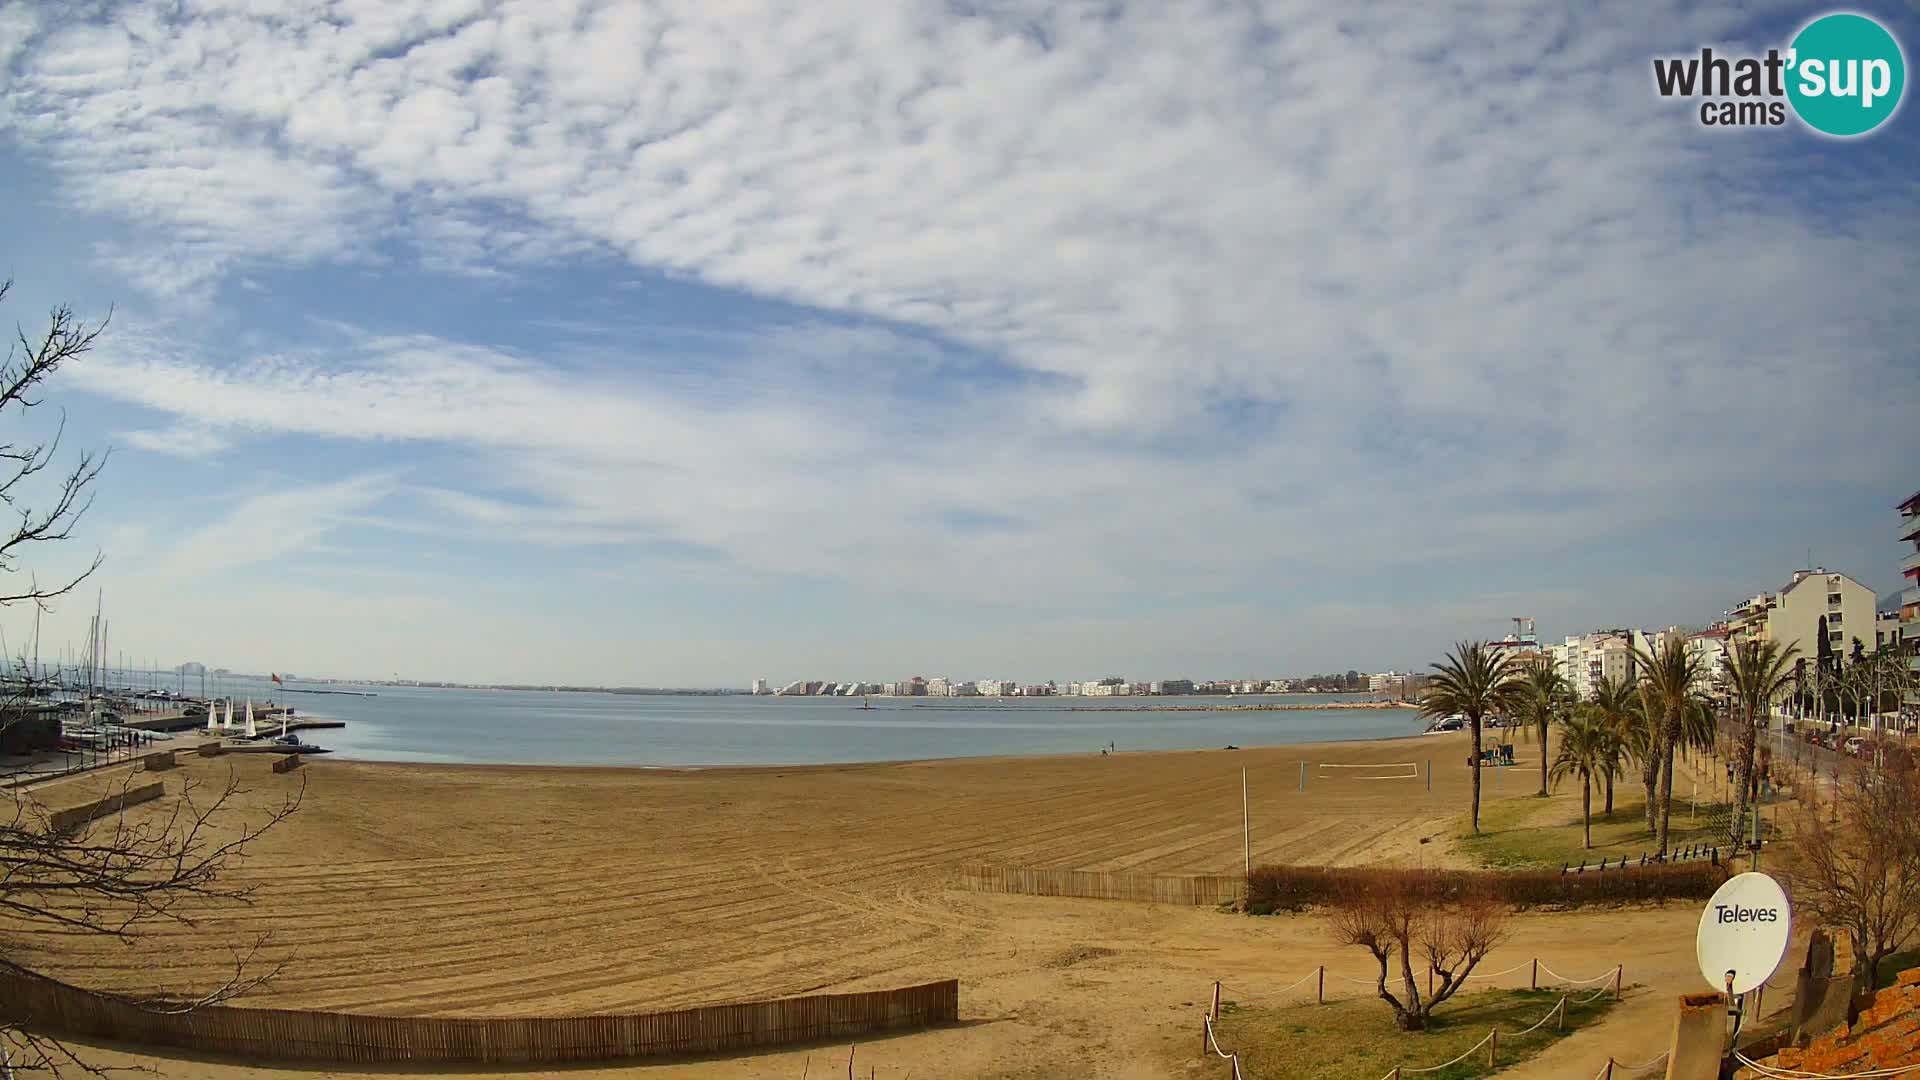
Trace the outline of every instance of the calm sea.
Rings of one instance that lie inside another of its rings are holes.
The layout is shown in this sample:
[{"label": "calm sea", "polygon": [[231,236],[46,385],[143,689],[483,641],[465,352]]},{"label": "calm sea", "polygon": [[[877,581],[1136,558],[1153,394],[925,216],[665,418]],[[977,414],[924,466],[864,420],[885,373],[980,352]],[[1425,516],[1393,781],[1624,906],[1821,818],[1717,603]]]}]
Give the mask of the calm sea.
[{"label": "calm sea", "polygon": [[[291,702],[301,715],[347,721],[345,729],[310,731],[304,737],[344,758],[433,762],[661,766],[808,764],[981,756],[1092,752],[1112,742],[1122,751],[1213,748],[1381,738],[1419,733],[1423,724],[1411,709],[1353,709],[1301,711],[1148,711],[1146,705],[1277,702],[1313,705],[1357,699],[1337,696],[1093,699],[872,699],[872,711],[863,711],[857,698],[700,697],[374,687],[375,698],[285,693],[260,680],[222,679],[219,692]],[[1073,711],[1073,705],[1110,704],[1116,711]]]}]

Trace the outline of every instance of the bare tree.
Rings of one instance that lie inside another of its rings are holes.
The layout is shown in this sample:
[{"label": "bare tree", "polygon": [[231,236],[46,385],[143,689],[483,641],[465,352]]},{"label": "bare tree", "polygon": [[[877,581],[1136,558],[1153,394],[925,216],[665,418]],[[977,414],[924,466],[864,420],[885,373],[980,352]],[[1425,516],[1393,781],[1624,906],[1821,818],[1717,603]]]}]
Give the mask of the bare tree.
[{"label": "bare tree", "polygon": [[[250,889],[232,885],[222,876],[248,845],[297,809],[304,788],[252,812],[241,806],[247,793],[232,774],[217,792],[185,776],[163,802],[136,809],[123,808],[136,772],[129,766],[103,786],[102,810],[84,821],[60,821],[36,800],[30,787],[12,786],[0,798],[0,915],[9,929],[37,929],[68,937],[101,937],[131,942],[145,924],[165,920],[189,925],[201,913],[250,899]],[[0,589],[0,607],[31,603],[42,610],[90,576],[103,560],[97,552],[85,570],[46,586],[23,567],[24,557],[40,544],[64,542],[91,504],[90,488],[107,457],[81,453],[71,466],[50,474],[60,443],[59,431],[48,441],[0,442],[0,500],[16,517],[11,529],[0,527],[0,579],[16,582]],[[87,325],[64,306],[53,309],[44,333],[33,339],[22,329],[0,368],[0,418],[38,407],[37,390],[62,366],[90,350],[105,324]],[[0,1002],[0,1059],[8,1070],[101,1072],[5,1002]],[[233,974],[217,986],[196,988],[192,994],[135,1001],[143,1008],[184,1012],[242,995],[276,974],[278,966],[257,964],[265,936],[235,945]],[[37,674],[22,656],[0,708],[0,730],[39,714]],[[0,937],[0,971],[26,972],[17,944]],[[11,281],[0,283],[0,300],[10,291]]]},{"label": "bare tree", "polygon": [[[1387,871],[1345,889],[1330,907],[1331,930],[1337,942],[1366,948],[1378,963],[1377,995],[1393,1009],[1397,1027],[1410,1031],[1428,1028],[1433,1010],[1453,996],[1488,953],[1506,938],[1506,909],[1489,893],[1469,886],[1447,891],[1439,876],[1428,870]],[[1424,997],[1415,966],[1416,959],[1433,973],[1432,992]],[[1400,992],[1388,989],[1390,969],[1397,963]]]},{"label": "bare tree", "polygon": [[[0,442],[0,500],[16,517],[10,530],[0,531],[0,580],[12,581],[22,570],[20,559],[33,544],[68,540],[75,525],[92,504],[88,489],[104,466],[107,456],[82,453],[61,477],[47,501],[38,509],[27,504],[26,491],[54,462],[64,430],[64,420],[51,439],[38,442]],[[53,308],[45,332],[35,340],[19,327],[0,368],[0,419],[11,410],[23,413],[41,404],[35,392],[60,367],[89,351],[107,324],[84,324],[67,306]],[[61,584],[43,587],[32,575],[25,584],[0,585],[0,606],[29,602],[45,607],[48,601],[69,592],[101,565],[102,556],[97,553],[89,567]],[[4,301],[13,286],[10,279],[0,283],[0,301]]]},{"label": "bare tree", "polygon": [[1793,817],[1794,830],[1784,867],[1796,904],[1820,923],[1845,929],[1852,939],[1861,991],[1869,988],[1881,960],[1920,936],[1920,777],[1908,755],[1898,755],[1883,770],[1847,769],[1836,773],[1833,805],[1828,813],[1808,802]]}]

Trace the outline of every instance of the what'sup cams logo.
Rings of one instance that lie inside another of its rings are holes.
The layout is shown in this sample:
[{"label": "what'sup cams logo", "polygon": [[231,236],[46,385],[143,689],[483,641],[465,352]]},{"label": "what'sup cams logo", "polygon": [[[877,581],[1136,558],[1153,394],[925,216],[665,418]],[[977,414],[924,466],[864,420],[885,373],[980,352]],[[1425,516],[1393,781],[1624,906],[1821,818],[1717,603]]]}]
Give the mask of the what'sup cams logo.
[{"label": "what'sup cams logo", "polygon": [[1827,136],[1846,138],[1865,135],[1881,127],[1897,113],[1904,95],[1906,64],[1901,45],[1886,28],[1868,16],[1844,12],[1824,15],[1803,26],[1784,51],[1770,48],[1764,56],[1725,56],[1704,47],[1697,56],[1654,58],[1654,85],[1662,98],[1699,98],[1698,121],[1706,127],[1783,126],[1790,112],[1808,127]]}]

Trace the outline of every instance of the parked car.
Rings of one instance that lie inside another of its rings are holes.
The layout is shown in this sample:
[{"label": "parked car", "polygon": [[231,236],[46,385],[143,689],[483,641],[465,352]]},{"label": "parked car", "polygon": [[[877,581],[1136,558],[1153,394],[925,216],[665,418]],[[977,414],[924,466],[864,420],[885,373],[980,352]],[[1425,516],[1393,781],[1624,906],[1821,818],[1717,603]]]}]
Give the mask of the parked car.
[{"label": "parked car", "polygon": [[1859,736],[1853,736],[1846,739],[1844,745],[1844,752],[1853,756],[1865,756],[1867,749],[1867,744],[1865,739]]}]

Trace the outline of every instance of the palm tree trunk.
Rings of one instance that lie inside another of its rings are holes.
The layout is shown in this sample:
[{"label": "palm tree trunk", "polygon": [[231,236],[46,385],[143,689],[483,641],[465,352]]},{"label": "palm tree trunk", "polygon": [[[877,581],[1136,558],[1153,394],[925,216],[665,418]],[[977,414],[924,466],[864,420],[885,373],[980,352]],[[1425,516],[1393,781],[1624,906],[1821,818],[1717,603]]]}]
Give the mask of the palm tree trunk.
[{"label": "palm tree trunk", "polygon": [[1614,788],[1615,776],[1610,772],[1605,779],[1605,800],[1604,815],[1610,819],[1614,811]]},{"label": "palm tree trunk", "polygon": [[1548,755],[1547,751],[1548,737],[1548,722],[1544,716],[1538,720],[1538,729],[1540,752],[1540,785],[1538,793],[1538,797],[1544,798],[1548,796]]},{"label": "palm tree trunk", "polygon": [[1592,847],[1591,838],[1591,803],[1592,785],[1590,776],[1583,774],[1583,818],[1584,845],[1589,851]]},{"label": "palm tree trunk", "polygon": [[1656,751],[1651,761],[1643,765],[1643,779],[1645,790],[1645,812],[1648,830],[1651,836],[1657,829],[1657,787],[1659,772],[1659,759]]},{"label": "palm tree trunk", "polygon": [[1671,807],[1675,754],[1679,734],[1680,718],[1674,714],[1663,727],[1662,748],[1663,771],[1661,775],[1659,817],[1655,840],[1656,853],[1663,854],[1667,851],[1670,831]]},{"label": "palm tree trunk", "polygon": [[1736,851],[1741,846],[1744,820],[1747,812],[1749,793],[1755,774],[1755,761],[1758,730],[1755,717],[1744,717],[1739,729],[1739,747],[1735,758],[1736,779],[1730,829],[1732,844]]},{"label": "palm tree trunk", "polygon": [[1481,749],[1482,733],[1480,716],[1473,716],[1470,721],[1473,735],[1472,760],[1472,803],[1471,810],[1472,832],[1477,835],[1480,831],[1479,826],[1481,799]]}]

